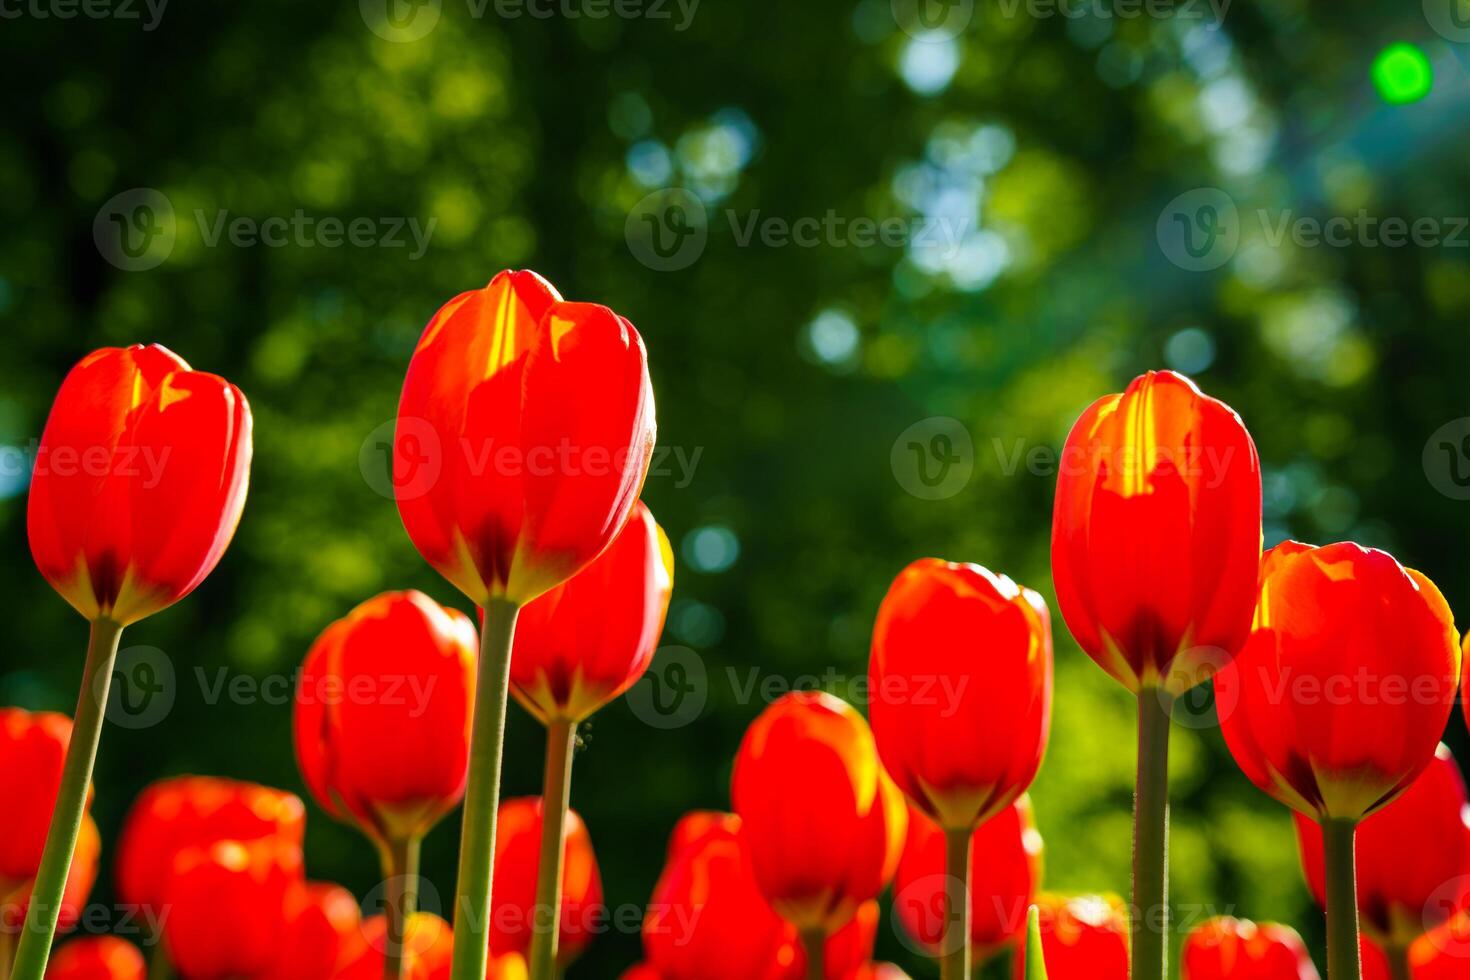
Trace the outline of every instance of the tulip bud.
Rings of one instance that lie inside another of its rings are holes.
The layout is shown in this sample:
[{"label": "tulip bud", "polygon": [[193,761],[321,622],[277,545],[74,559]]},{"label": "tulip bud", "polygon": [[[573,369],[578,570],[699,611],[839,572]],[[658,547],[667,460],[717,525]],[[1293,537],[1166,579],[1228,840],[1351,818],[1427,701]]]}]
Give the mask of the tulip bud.
[{"label": "tulip bud", "polygon": [[[542,807],[540,798],[519,798],[505,801],[500,807],[495,855],[490,944],[492,952],[525,954],[530,948],[534,926],[547,914],[536,907],[536,891],[542,824]],[[568,810],[563,858],[558,962],[563,968],[575,960],[591,941],[602,906],[602,885],[591,838],[580,816]]]},{"label": "tulip bud", "polygon": [[43,433],[28,498],[27,528],[33,559],[50,584],[84,617],[127,625],[171,605],[191,592],[218,563],[233,535],[244,507],[252,449],[252,413],[239,389],[217,376],[192,370],[185,361],[161,346],[98,349],[76,365],[62,383]]},{"label": "tulip bud", "polygon": [[[1049,980],[1129,980],[1129,926],[1126,908],[1117,896],[1081,896],[1069,897],[1043,894],[1037,902],[1043,954]],[[1019,980],[1025,979],[1025,954],[1018,948],[1014,961],[1014,975]]]},{"label": "tulip bud", "polygon": [[1241,647],[1249,630],[1261,547],[1262,501],[1260,468],[1255,446],[1239,417],[1228,405],[1203,395],[1190,379],[1166,370],[1135,378],[1124,393],[1105,396],[1086,410],[1073,427],[1062,453],[1056,494],[1052,543],[1053,574],[1060,611],[1078,643],[1100,666],[1132,692],[1157,686],[1177,695],[1206,680]]},{"label": "tulip bud", "polygon": [[1052,649],[1049,615],[1042,597],[980,567],[926,559],[913,563],[898,576],[880,607],[873,637],[870,670],[872,731],[887,772],[917,807],[947,830],[969,830],[1005,809],[1028,787],[1040,765],[1051,723]]},{"label": "tulip bud", "polygon": [[1452,708],[1460,672],[1460,650],[1449,607],[1432,582],[1380,551],[1345,542],[1320,548],[1289,541],[1269,550],[1261,564],[1258,608],[1250,638],[1234,662],[1216,677],[1216,700],[1227,745],[1249,779],[1280,802],[1317,820],[1357,821],[1395,799],[1430,764]]},{"label": "tulip bud", "polygon": [[748,729],[734,763],[733,798],[756,879],[770,905],[804,934],[830,934],[846,924],[862,904],[876,897],[893,876],[905,836],[907,813],[902,796],[881,767],[870,728],[859,713],[840,699],[817,691],[788,694],[766,709]]},{"label": "tulip bud", "polygon": [[[1022,934],[1041,876],[1043,842],[1035,824],[1029,798],[1024,796],[1001,813],[981,825],[972,836],[970,847],[971,879],[971,939],[979,960],[993,958]],[[908,836],[894,883],[895,914],[907,934],[935,957],[942,953],[945,934],[946,841],[944,831],[916,808],[910,812]]]},{"label": "tulip bud", "polygon": [[1290,927],[1269,923],[1257,924],[1228,917],[1220,917],[1208,921],[1191,932],[1184,943],[1182,980],[1321,980],[1300,935]]},{"label": "tulip bud", "polygon": [[637,503],[625,527],[605,552],[579,573],[526,605],[518,616],[511,669],[512,692],[520,703],[543,723],[558,721],[580,722],[633,685],[647,669],[661,633],[672,590],[673,554],[667,538],[645,505]]},{"label": "tulip bud", "polygon": [[147,970],[142,953],[129,942],[113,936],[98,936],[74,940],[62,946],[52,955],[46,971],[46,980],[145,980]]},{"label": "tulip bud", "polygon": [[179,852],[192,848],[205,848],[220,841],[232,840],[247,844],[276,838],[300,850],[304,841],[305,809],[301,800],[293,794],[260,785],[212,777],[186,776],[156,781],[142,792],[126,817],[119,840],[116,872],[120,897],[127,904],[161,913],[164,908],[169,877]]},{"label": "tulip bud", "polygon": [[438,310],[419,341],[405,380],[395,438],[394,475],[399,510],[407,532],[424,559],[480,607],[497,597],[522,605],[585,568],[620,532],[641,490],[655,441],[654,401],[642,340],[630,322],[602,306],[564,302],[547,281],[530,272],[500,272],[485,288],[460,294]]},{"label": "tulip bud", "polygon": [[461,612],[441,606],[418,591],[384,593],[361,604],[322,633],[306,656],[294,703],[295,753],[304,778],[318,804],[336,819],[357,824],[372,840],[383,842],[418,839],[459,803],[465,791],[478,644],[472,621]]}]

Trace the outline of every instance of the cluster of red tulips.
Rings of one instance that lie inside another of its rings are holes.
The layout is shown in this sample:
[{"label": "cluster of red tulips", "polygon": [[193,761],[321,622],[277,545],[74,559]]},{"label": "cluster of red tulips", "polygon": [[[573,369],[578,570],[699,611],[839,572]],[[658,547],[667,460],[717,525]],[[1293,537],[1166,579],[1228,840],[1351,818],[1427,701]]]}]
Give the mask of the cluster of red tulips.
[{"label": "cluster of red tulips", "polygon": [[[51,955],[55,932],[78,925],[99,864],[100,838],[87,812],[107,693],[122,629],[186,597],[221,559],[244,508],[252,442],[251,413],[239,389],[156,346],[96,351],[68,374],[47,422],[27,513],[32,554],[46,578],[92,625],[76,718],[0,710],[0,779],[16,797],[0,816],[0,896],[8,895],[0,968],[16,980],[134,980],[170,968],[187,980],[552,979],[609,923],[590,832],[569,805],[577,726],[640,679],[654,655],[673,585],[672,549],[639,497],[655,441],[654,401],[642,342],[631,323],[603,306],[567,302],[534,272],[508,272],[451,300],[429,321],[407,370],[393,455],[398,511],[420,555],[479,609],[480,623],[415,591],[374,596],[325,629],[306,654],[294,705],[295,750],[305,786],[326,814],[357,827],[378,852],[382,914],[365,916],[351,893],[305,876],[303,802],[286,791],[200,775],[161,780],[136,801],[117,846],[118,895],[157,927],[154,964],[116,935],[70,940]],[[899,573],[876,615],[870,666],[870,718],[825,692],[795,692],[769,706],[751,725],[735,758],[730,813],[694,811],[676,825],[642,929],[645,958],[624,980],[894,980],[903,972],[872,961],[883,893],[892,884],[900,933],[938,961],[944,980],[969,980],[976,964],[1010,952],[1018,978],[1160,980],[1168,974],[1168,751],[1172,710],[1181,695],[1210,682],[1226,741],[1247,778],[1296,812],[1304,869],[1328,916],[1330,980],[1470,977],[1470,826],[1464,781],[1440,741],[1459,688],[1461,653],[1449,606],[1429,579],[1376,549],[1284,543],[1262,554],[1260,464],[1240,417],[1175,373],[1151,373],[1087,409],[1067,439],[1057,492],[1051,556],[1060,611],[1081,648],[1137,698],[1139,734],[1132,899],[1041,892],[1041,842],[1026,793],[1044,757],[1053,699],[1051,615],[1041,595],[979,565],[921,559]],[[1317,974],[1300,937],[1288,927],[1217,918],[1186,937],[1184,980],[1308,980]],[[461,802],[464,808],[453,924],[418,910],[420,840]],[[500,801],[502,737],[512,694],[548,734],[542,796]],[[145,451],[165,464],[146,481],[124,462]]]}]

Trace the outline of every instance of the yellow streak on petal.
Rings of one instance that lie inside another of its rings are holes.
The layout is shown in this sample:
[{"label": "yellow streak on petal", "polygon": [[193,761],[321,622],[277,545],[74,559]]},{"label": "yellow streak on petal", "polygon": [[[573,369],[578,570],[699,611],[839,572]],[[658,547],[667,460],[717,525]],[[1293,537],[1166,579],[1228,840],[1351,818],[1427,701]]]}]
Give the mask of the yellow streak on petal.
[{"label": "yellow streak on petal", "polygon": [[161,412],[167,409],[172,405],[187,399],[192,396],[192,391],[173,385],[174,375],[170,374],[164,380],[160,387],[158,408]]}]

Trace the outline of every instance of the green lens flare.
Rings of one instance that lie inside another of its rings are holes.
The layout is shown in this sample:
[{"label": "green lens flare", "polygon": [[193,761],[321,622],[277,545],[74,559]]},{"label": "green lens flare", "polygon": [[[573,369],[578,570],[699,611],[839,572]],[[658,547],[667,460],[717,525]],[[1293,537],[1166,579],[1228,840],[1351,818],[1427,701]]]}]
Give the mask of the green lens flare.
[{"label": "green lens flare", "polygon": [[1372,67],[1373,81],[1383,99],[1390,104],[1406,104],[1420,100],[1428,94],[1433,86],[1433,71],[1430,61],[1421,49],[1410,43],[1400,42],[1389,46],[1379,53]]}]

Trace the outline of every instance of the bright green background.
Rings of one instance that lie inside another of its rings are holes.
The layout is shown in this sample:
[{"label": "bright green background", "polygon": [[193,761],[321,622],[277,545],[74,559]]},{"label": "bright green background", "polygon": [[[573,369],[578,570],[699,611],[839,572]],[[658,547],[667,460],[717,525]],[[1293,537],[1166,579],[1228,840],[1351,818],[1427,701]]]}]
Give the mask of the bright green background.
[{"label": "bright green background", "polygon": [[[677,732],[652,729],[620,703],[597,716],[578,761],[574,802],[592,827],[612,903],[646,902],[670,827],[688,807],[726,807],[730,757],[759,703],[740,702],[726,668],[784,680],[825,670],[860,675],[875,607],[894,573],[922,554],[978,561],[1051,595],[1047,561],[1052,475],[1005,467],[1015,447],[1056,447],[1083,406],[1148,367],[1180,366],[1243,413],[1264,459],[1268,540],[1353,538],[1390,549],[1437,580],[1454,606],[1470,604],[1470,504],[1445,496],[1449,460],[1425,444],[1439,427],[1467,414],[1465,315],[1470,308],[1464,232],[1457,247],[1273,245],[1255,216],[1451,218],[1468,213],[1464,51],[1433,32],[1416,4],[1235,3],[1218,30],[1203,5],[1166,17],[1032,16],[1010,4],[983,3],[957,41],[913,40],[883,0],[816,0],[787,4],[704,0],[685,31],[672,19],[472,17],[462,0],[446,0],[434,31],[411,44],[376,37],[352,2],[169,6],[152,32],[135,21],[19,17],[0,26],[0,76],[9,92],[0,145],[0,328],[0,441],[22,447],[39,435],[50,399],[69,364],[96,346],[155,340],[241,385],[256,413],[256,458],[245,520],[220,569],[186,602],[130,630],[124,641],[165,650],[180,676],[175,710],[151,730],[108,730],[100,760],[96,812],[109,842],[132,796],[155,776],[213,772],[299,789],[285,705],[205,703],[193,668],[262,678],[291,671],[322,626],[377,590],[410,586],[464,604],[413,552],[390,502],[364,479],[358,452],[394,411],[404,368],[422,324],[443,300],[510,265],[539,269],[570,297],[608,303],[637,323],[649,346],[663,444],[701,454],[692,482],[654,476],[645,495],[681,553],[668,641],[696,649],[708,680],[703,716]],[[1244,783],[1212,726],[1175,732],[1173,890],[1180,905],[1293,921],[1319,949],[1323,929],[1300,881],[1287,813]],[[1035,792],[1051,888],[1127,890],[1133,705],[1073,644],[1058,617],[1056,717],[1050,753]],[[24,535],[24,489],[11,455],[0,514],[9,638],[0,702],[69,711],[81,665],[86,627],[33,571]],[[739,245],[726,217],[908,216],[937,205],[982,237],[954,271],[922,248]],[[207,246],[194,214],[289,218],[298,207],[314,216],[436,219],[428,254],[414,262],[404,249]],[[708,248],[690,268],[663,273],[636,262],[623,235],[630,208],[664,184],[695,189],[711,214]],[[1221,187],[1239,205],[1240,247],[1227,265],[1193,273],[1168,262],[1155,233],[1166,203],[1194,187]],[[112,196],[140,186],[163,192],[177,213],[176,246],[156,269],[120,272],[93,245],[93,219]],[[933,502],[907,493],[889,458],[900,432],[931,415],[959,418],[974,442],[974,475],[958,494]],[[364,894],[377,878],[370,848],[312,807],[308,867]],[[1390,107],[1373,87],[1374,57],[1394,41],[1417,43],[1434,62],[1435,89],[1424,101]],[[535,792],[542,758],[537,725],[513,710],[505,793]],[[606,935],[569,976],[605,980],[638,957],[637,936]],[[445,898],[453,892],[454,817],[429,838],[426,870]],[[924,977],[934,971],[909,959],[885,921],[880,948]]]}]

